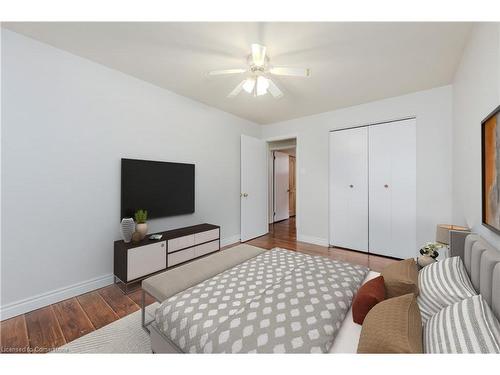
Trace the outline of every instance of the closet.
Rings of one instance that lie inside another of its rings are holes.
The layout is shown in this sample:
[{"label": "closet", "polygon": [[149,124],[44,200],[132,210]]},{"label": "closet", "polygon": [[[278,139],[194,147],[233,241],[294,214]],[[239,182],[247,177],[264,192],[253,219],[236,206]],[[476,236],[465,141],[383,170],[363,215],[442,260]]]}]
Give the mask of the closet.
[{"label": "closet", "polygon": [[417,247],[416,240],[416,119],[403,120],[330,132],[329,195],[329,206],[330,245],[350,249],[398,258],[406,258],[415,256]]}]

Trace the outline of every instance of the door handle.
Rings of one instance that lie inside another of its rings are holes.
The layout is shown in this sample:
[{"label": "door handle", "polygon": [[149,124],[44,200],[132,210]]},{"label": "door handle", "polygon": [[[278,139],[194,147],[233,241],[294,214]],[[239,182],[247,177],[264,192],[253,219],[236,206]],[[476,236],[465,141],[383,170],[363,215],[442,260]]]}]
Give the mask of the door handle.
[{"label": "door handle", "polygon": [[244,197],[248,197],[248,194],[247,193],[243,193],[242,196]]},{"label": "door handle", "polygon": [[386,184],[385,183],[384,188],[389,188],[389,186],[390,185]]},{"label": "door handle", "polygon": [[354,188],[354,185],[352,184],[349,185],[350,188]]}]

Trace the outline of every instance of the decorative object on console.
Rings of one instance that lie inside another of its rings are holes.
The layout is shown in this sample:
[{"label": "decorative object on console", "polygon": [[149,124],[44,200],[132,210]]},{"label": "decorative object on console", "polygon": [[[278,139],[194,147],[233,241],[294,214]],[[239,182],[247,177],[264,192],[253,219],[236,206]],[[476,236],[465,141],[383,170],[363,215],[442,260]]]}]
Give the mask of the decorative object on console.
[{"label": "decorative object on console", "polygon": [[386,290],[386,298],[391,298],[400,296],[405,294],[412,293],[416,295],[419,293],[418,286],[418,268],[414,259],[406,259],[401,261],[393,263],[387,266],[382,270],[381,274],[383,277]]},{"label": "decorative object on console", "polygon": [[144,210],[140,209],[135,212],[136,228],[137,232],[139,232],[141,236],[141,240],[145,238],[147,233],[147,222],[146,224],[147,216],[147,210]]},{"label": "decorative object on console", "polygon": [[482,221],[484,225],[500,234],[500,123],[500,106],[499,106],[481,122],[482,132]]},{"label": "decorative object on console", "polygon": [[131,241],[133,234],[135,230],[135,223],[133,218],[123,218],[121,222],[121,231],[122,237],[125,243],[129,243]]},{"label": "decorative object on console", "polygon": [[468,231],[471,229],[461,226],[446,224],[438,224],[436,228],[436,242],[437,242],[444,245],[449,245],[450,243],[450,231]]},{"label": "decorative object on console", "polygon": [[141,233],[137,231],[135,231],[132,236],[132,242],[136,243],[140,242],[143,238]]},{"label": "decorative object on console", "polygon": [[365,318],[369,311],[377,304],[385,299],[385,290],[384,279],[381,275],[368,281],[360,287],[353,301],[352,307],[353,321],[358,324],[362,325]]}]

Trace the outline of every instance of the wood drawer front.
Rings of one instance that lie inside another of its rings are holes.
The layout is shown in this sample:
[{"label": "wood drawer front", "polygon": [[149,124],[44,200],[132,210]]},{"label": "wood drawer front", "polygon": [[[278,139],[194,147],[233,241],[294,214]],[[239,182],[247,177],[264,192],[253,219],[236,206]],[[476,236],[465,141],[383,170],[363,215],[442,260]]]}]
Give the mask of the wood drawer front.
[{"label": "wood drawer front", "polygon": [[195,234],[195,244],[201,244],[210,241],[214,240],[219,239],[219,228],[215,229],[198,233]]},{"label": "wood drawer front", "polygon": [[194,246],[195,242],[195,235],[194,234],[172,239],[168,240],[168,251],[169,253],[175,251],[189,247]]},{"label": "wood drawer front", "polygon": [[218,250],[219,250],[219,239],[215,241],[209,242],[195,247],[195,256],[197,257],[214,252]]},{"label": "wood drawer front", "polygon": [[195,252],[194,248],[190,248],[188,249],[182,250],[175,253],[171,254],[168,255],[168,266],[170,267],[175,265],[192,259],[195,258]]},{"label": "wood drawer front", "polygon": [[133,280],[152,273],[166,268],[166,241],[156,243],[129,249],[127,253],[127,281]]}]

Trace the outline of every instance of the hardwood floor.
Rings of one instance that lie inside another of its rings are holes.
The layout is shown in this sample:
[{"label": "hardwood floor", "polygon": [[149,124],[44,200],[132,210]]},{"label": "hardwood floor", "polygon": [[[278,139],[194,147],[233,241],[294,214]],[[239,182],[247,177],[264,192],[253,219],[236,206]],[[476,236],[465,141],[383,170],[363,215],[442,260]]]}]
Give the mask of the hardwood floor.
[{"label": "hardwood floor", "polygon": [[[125,296],[119,287],[115,284],[94,291],[2,321],[0,325],[0,344],[1,352],[19,353],[46,352],[65,344],[115,321],[140,309],[141,297],[140,288]],[[338,248],[331,248],[296,241],[295,218],[270,225],[270,233],[247,242],[248,244],[267,249],[278,247],[302,252],[314,255],[320,255],[339,260],[367,266],[375,271],[379,271],[395,260]],[[148,295],[146,301],[148,305],[155,301]],[[233,247],[238,244],[234,244],[225,248]]]},{"label": "hardwood floor", "polygon": [[[139,289],[125,296],[119,287],[115,284],[72,298],[0,322],[0,345],[2,353],[44,353],[63,345],[140,309],[141,293]],[[150,297],[145,300],[148,305],[155,301]]]},{"label": "hardwood floor", "polygon": [[275,247],[280,247],[291,250],[294,250],[313,255],[320,255],[339,260],[366,266],[375,271],[379,272],[387,265],[395,261],[394,259],[338,248],[332,248],[296,241],[295,217],[273,224],[269,226],[269,233],[261,237],[249,241],[246,243],[259,247],[267,249],[271,249]]}]

